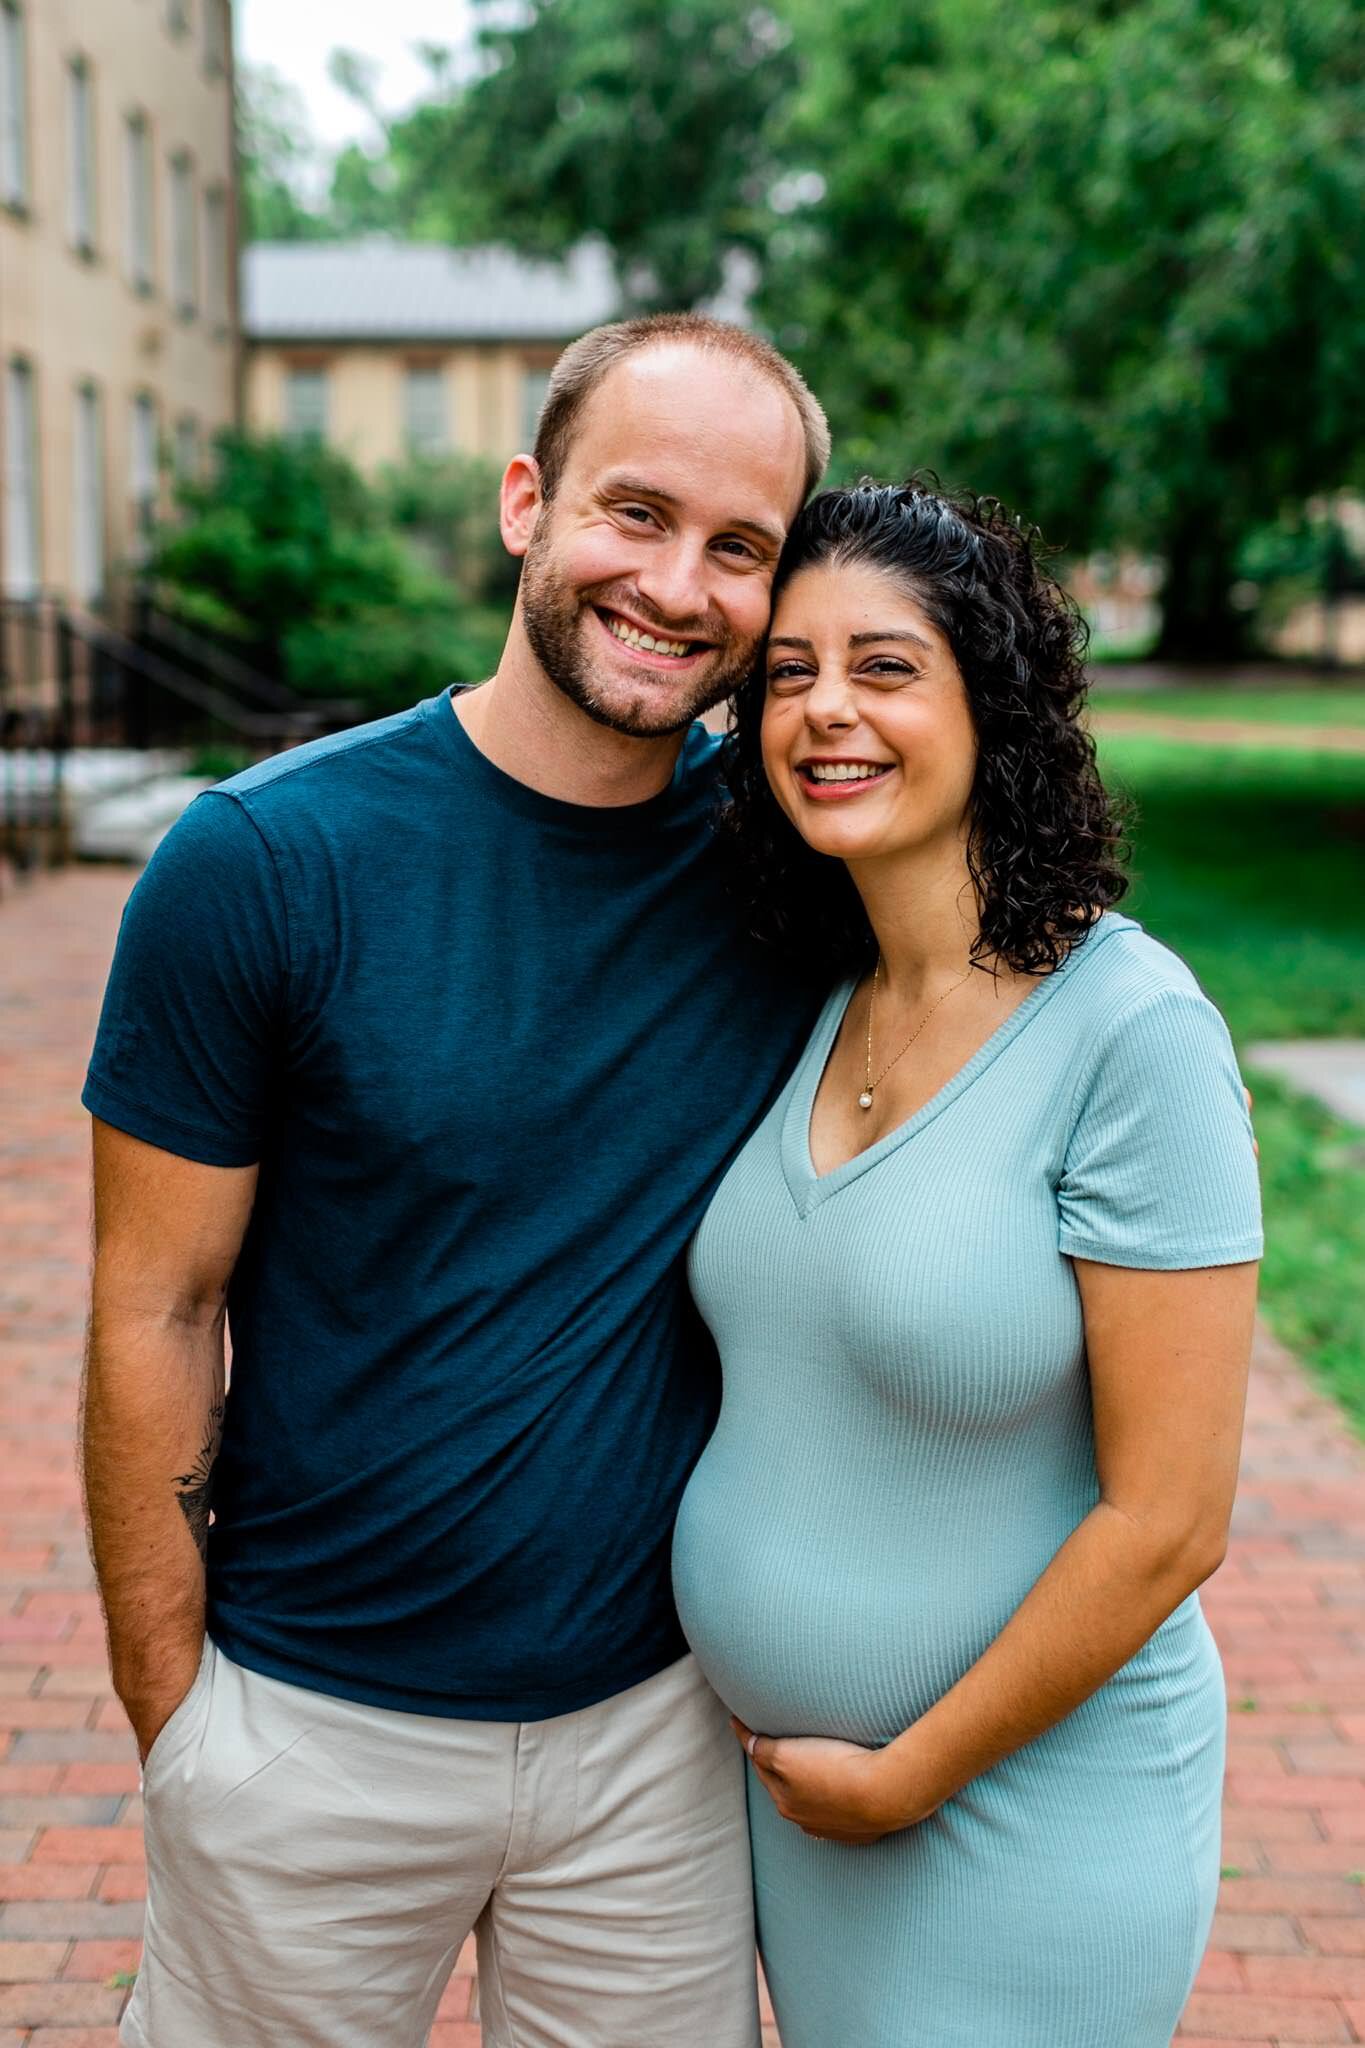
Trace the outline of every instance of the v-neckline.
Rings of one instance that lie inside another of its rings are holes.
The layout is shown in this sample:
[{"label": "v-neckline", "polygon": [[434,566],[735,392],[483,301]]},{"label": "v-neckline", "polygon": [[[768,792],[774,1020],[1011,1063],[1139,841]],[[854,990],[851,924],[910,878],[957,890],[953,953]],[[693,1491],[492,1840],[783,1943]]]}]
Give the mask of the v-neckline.
[{"label": "v-neckline", "polygon": [[948,1080],[916,1111],[868,1147],[822,1174],[815,1170],[810,1138],[815,1101],[841,1026],[858,985],[857,978],[837,984],[818,1020],[794,1080],[781,1136],[782,1172],[799,1213],[806,1216],[816,1205],[871,1170],[931,1123],[997,1058],[1044,1005],[1074,963],[1112,933],[1129,925],[1131,920],[1106,912],[1079,946],[1020,1001]]}]

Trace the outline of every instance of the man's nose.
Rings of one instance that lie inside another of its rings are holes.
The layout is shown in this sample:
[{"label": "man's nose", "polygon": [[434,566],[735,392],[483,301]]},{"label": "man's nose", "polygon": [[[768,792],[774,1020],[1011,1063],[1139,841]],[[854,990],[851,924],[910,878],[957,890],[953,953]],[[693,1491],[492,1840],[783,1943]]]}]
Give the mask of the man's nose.
[{"label": "man's nose", "polygon": [[670,625],[698,627],[712,610],[706,576],[706,558],[702,548],[680,541],[655,549],[633,578],[641,595]]}]

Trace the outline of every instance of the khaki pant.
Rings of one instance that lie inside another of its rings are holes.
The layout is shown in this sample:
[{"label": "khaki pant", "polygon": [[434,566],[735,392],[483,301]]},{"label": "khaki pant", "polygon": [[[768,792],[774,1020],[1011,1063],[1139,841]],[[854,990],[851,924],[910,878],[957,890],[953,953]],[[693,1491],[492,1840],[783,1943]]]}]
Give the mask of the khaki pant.
[{"label": "khaki pant", "polygon": [[148,1902],[145,1957],[120,2036],[125,2048],[421,2048],[456,1956],[471,1927],[477,1935],[483,2042],[496,2048],[758,2048],[755,1969],[741,1754],[720,1706],[689,1657],[618,1697],[574,1714],[523,1724],[451,1720],[366,1707],[244,1671],[209,1644],[192,1691],[155,1742],[145,1772]]}]

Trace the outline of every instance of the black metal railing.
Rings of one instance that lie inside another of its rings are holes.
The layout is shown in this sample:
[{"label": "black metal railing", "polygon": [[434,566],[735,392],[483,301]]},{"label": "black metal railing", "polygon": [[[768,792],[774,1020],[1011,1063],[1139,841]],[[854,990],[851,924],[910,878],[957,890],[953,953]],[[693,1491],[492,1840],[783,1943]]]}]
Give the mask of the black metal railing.
[{"label": "black metal railing", "polygon": [[357,700],[306,698],[202,628],[191,628],[157,604],[154,593],[144,587],[137,590],[132,601],[130,632],[141,647],[172,662],[184,674],[221,689],[244,706],[264,710],[284,711],[315,719],[319,730],[335,730],[359,721],[366,713]]},{"label": "black metal railing", "polygon": [[217,753],[258,759],[353,721],[353,707],[294,699],[268,706],[243,700],[221,681],[210,680],[103,622],[45,596],[0,601],[0,852],[19,873],[62,864],[73,851],[67,765],[73,749],[174,749],[188,760]]}]

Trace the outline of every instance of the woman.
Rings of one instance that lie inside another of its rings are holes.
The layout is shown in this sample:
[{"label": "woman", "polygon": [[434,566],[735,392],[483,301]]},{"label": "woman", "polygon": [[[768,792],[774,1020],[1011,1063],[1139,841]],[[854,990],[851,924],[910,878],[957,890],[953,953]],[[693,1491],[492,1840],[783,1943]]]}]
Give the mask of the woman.
[{"label": "woman", "polygon": [[1021,531],[994,503],[960,503],[916,485],[825,493],[799,517],[780,565],[766,665],[738,706],[731,838],[748,866],[764,931],[838,981],[796,1073],[731,1169],[694,1240],[690,1278],[725,1365],[724,1408],[679,1515],[674,1575],[685,1629],[751,1757],[750,1804],[760,1942],[785,2048],[1167,2048],[1205,1943],[1217,1885],[1224,1704],[1219,1662],[1194,1592],[1222,1557],[1235,1482],[1260,1237],[1252,1136],[1226,1029],[1179,960],[1110,908],[1123,891],[1114,820],[1081,728],[1083,629]]}]

